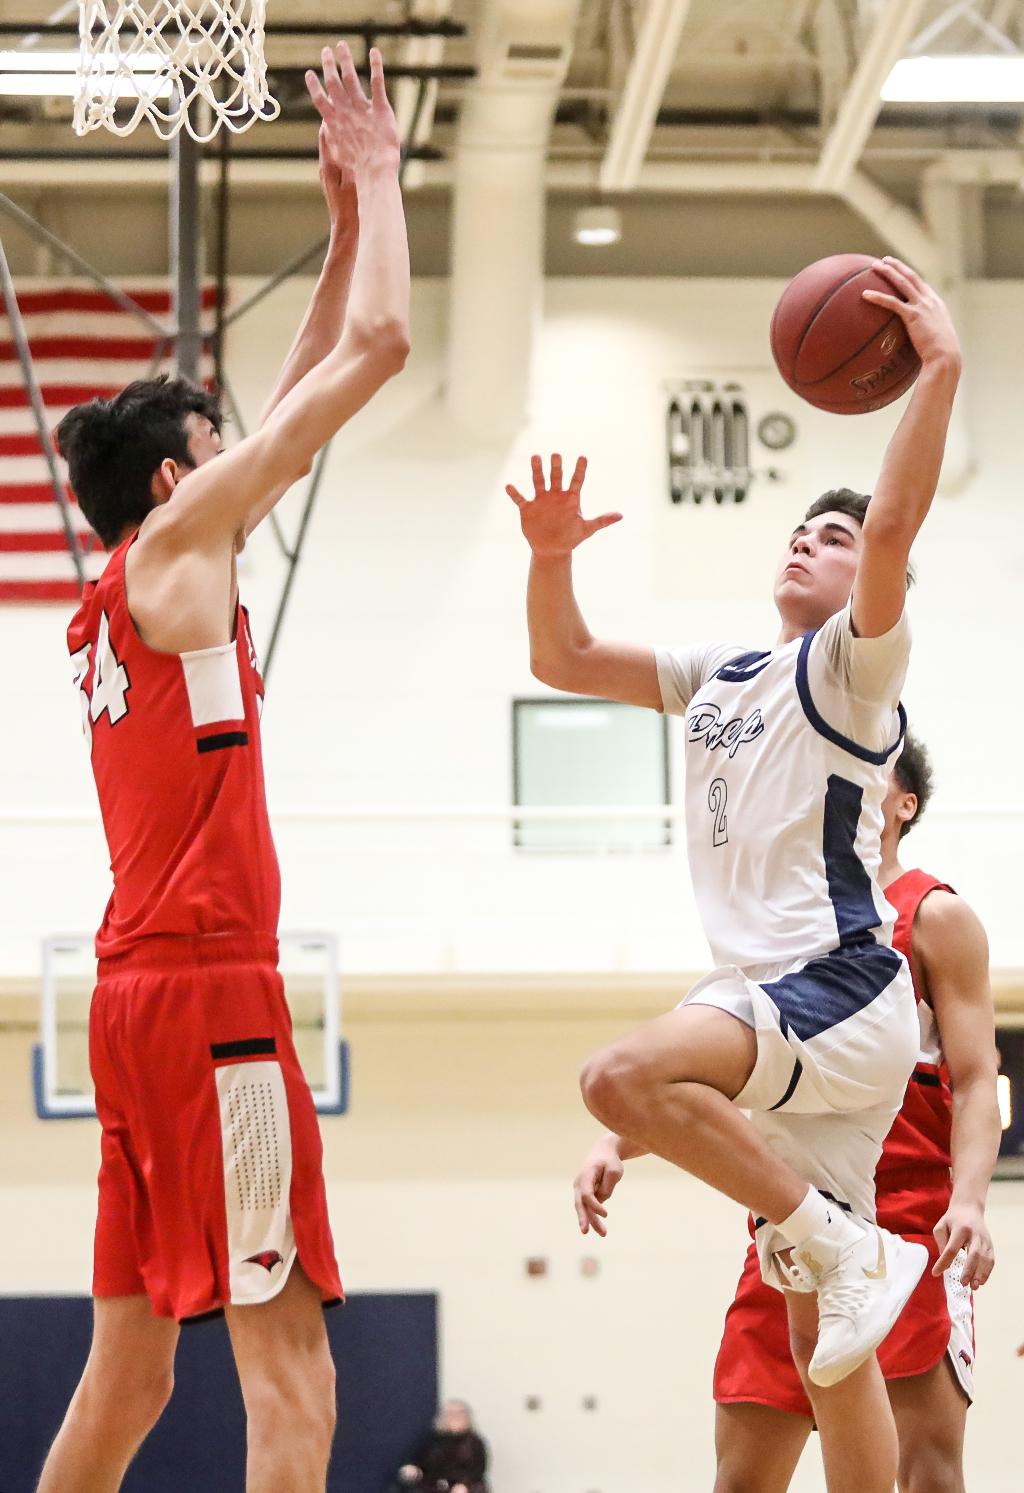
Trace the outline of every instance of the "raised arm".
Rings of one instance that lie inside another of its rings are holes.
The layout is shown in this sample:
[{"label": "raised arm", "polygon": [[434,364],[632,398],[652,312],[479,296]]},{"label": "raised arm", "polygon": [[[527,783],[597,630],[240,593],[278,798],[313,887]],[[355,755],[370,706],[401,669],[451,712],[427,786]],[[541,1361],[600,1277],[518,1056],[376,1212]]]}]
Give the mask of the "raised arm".
[{"label": "raised arm", "polygon": [[332,351],[341,338],[354,268],[359,234],[358,203],[355,183],[335,161],[331,153],[330,132],[322,122],[318,137],[319,176],[329,215],[330,233],[325,259],[307,311],[287,355],[276,384],[261,413],[259,424],[263,425],[281,401],[300,380]]},{"label": "raised arm", "polygon": [[211,555],[230,550],[239,531],[251,531],[324,445],[403,366],[408,352],[409,268],[407,237],[398,175],[399,141],[394,116],[386,96],[380,53],[371,51],[372,101],[364,96],[348,47],[340,45],[341,76],[329,48],[323,52],[326,92],[312,72],[306,82],[328,130],[333,160],[352,175],[358,202],[360,230],[346,317],[340,341],[279,403],[263,426],[228,452],[184,476],[167,503],[147,520],[142,533],[147,542],[163,543],[171,553],[196,552]]},{"label": "raised arm", "polygon": [[578,460],[569,487],[563,487],[562,458],[555,454],[551,459],[550,482],[546,481],[541,457],[532,457],[534,497],[530,501],[510,484],[505,490],[519,509],[522,529],[532,551],[527,601],[532,673],[541,681],[560,690],[659,709],[662,702],[653,648],[595,639],[587,627],[574,596],[572,576],[572,552],[584,540],[621,519],[622,515],[610,512],[590,520],[582,518],[580,499],[587,466],[585,457]]},{"label": "raised arm", "polygon": [[863,526],[863,547],[853,594],[852,622],[859,637],[882,637],[899,621],[906,600],[906,579],[911,547],[928,513],[937,488],[953,404],[961,369],[961,350],[948,309],[936,292],[905,264],[889,256],[875,265],[893,287],[893,294],[865,290],[864,298],[897,314],[903,320],[923,366],[909,404],[887,450],[883,465]]},{"label": "raised arm", "polygon": [[997,1067],[987,939],[978,917],[962,899],[937,889],[921,904],[912,936],[915,959],[923,968],[950,1075],[953,1100],[952,1156],[953,1193],[949,1209],[934,1230],[941,1253],[932,1273],[941,1274],[962,1247],[968,1251],[963,1280],[976,1288],[986,1281],[994,1264],[993,1245],[985,1219],[986,1196],[999,1149],[1001,1129],[996,1090]]}]

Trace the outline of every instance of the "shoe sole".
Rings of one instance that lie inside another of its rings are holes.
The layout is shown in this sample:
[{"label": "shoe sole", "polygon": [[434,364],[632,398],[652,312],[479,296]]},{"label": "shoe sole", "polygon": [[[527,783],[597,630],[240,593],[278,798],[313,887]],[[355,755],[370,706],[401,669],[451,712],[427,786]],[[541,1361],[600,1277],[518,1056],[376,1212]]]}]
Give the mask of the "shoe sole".
[{"label": "shoe sole", "polygon": [[928,1262],[928,1251],[924,1245],[905,1243],[891,1269],[890,1278],[902,1279],[901,1289],[891,1304],[891,1310],[877,1334],[854,1358],[838,1360],[824,1367],[810,1366],[808,1371],[811,1381],[819,1387],[831,1387],[849,1376],[871,1356],[890,1333],[922,1276]]}]

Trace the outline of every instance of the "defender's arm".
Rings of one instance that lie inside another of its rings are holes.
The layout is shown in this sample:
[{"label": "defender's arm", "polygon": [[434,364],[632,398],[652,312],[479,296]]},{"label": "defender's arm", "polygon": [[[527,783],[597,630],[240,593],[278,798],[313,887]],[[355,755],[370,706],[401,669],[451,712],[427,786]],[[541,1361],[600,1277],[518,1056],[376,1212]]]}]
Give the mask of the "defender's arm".
[{"label": "defender's arm", "polygon": [[950,1075],[953,1099],[952,1159],[953,1193],[949,1210],[934,1230],[942,1251],[933,1273],[942,1274],[962,1247],[968,1251],[963,1279],[977,1287],[986,1281],[994,1265],[992,1242],[985,1220],[986,1196],[999,1149],[1001,1128],[996,1092],[997,1067],[993,1005],[989,982],[987,937],[978,917],[961,898],[936,889],[921,904],[913,931],[914,957],[924,972],[929,999],[935,1014]]},{"label": "defender's arm", "polygon": [[263,425],[284,398],[306,374],[329,354],[341,338],[354,269],[359,235],[359,218],[355,183],[332,160],[328,127],[322,123],[318,140],[320,180],[330,219],[330,235],[326,256],[308,308],[283,365],[276,384],[261,413],[259,424]]},{"label": "defender's arm", "polygon": [[339,47],[344,82],[338,75],[330,49],[324,49],[324,68],[329,92],[326,96],[312,72],[306,81],[330,131],[333,157],[352,173],[359,205],[360,231],[347,316],[340,341],[281,401],[264,426],[230,451],[185,476],[169,501],[147,521],[147,543],[163,543],[170,553],[218,553],[232,547],[239,530],[251,530],[311,462],[317,451],[404,365],[409,345],[409,258],[403,207],[398,179],[399,143],[394,117],[386,97],[380,52],[371,52],[372,103],[364,97],[347,47]]}]

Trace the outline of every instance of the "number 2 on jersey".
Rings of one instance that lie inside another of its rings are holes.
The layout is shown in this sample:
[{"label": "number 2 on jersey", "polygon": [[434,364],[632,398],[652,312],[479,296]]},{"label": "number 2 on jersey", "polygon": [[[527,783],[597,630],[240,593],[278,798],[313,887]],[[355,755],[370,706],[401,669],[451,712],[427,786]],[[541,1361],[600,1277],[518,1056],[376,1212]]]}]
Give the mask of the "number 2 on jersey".
[{"label": "number 2 on jersey", "polygon": [[91,727],[106,710],[112,727],[127,714],[128,708],[125,696],[131,685],[127,671],[114,652],[109,637],[109,623],[106,613],[101,612],[96,647],[96,665],[93,677],[91,699],[84,682],[88,673],[91,644],[86,645],[70,656],[75,670],[74,682],[79,691],[84,732],[91,746]]},{"label": "number 2 on jersey", "polygon": [[727,782],[719,776],[713,780],[710,786],[708,796],[708,805],[715,818],[713,834],[713,843],[715,847],[728,843],[728,823],[726,812],[728,793]]}]

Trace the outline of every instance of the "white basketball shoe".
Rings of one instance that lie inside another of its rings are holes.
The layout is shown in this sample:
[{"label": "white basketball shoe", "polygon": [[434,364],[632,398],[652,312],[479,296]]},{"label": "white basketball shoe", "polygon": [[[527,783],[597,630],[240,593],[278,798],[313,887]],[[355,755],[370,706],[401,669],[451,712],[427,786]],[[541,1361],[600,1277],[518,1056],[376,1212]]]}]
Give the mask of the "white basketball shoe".
[{"label": "white basketball shoe", "polygon": [[856,1217],[861,1232],[857,1238],[839,1243],[822,1235],[814,1236],[792,1252],[794,1263],[813,1280],[818,1299],[819,1327],[817,1347],[809,1365],[809,1376],[816,1385],[826,1388],[841,1381],[863,1363],[889,1334],[929,1262],[925,1246],[909,1243],[891,1232]]}]

